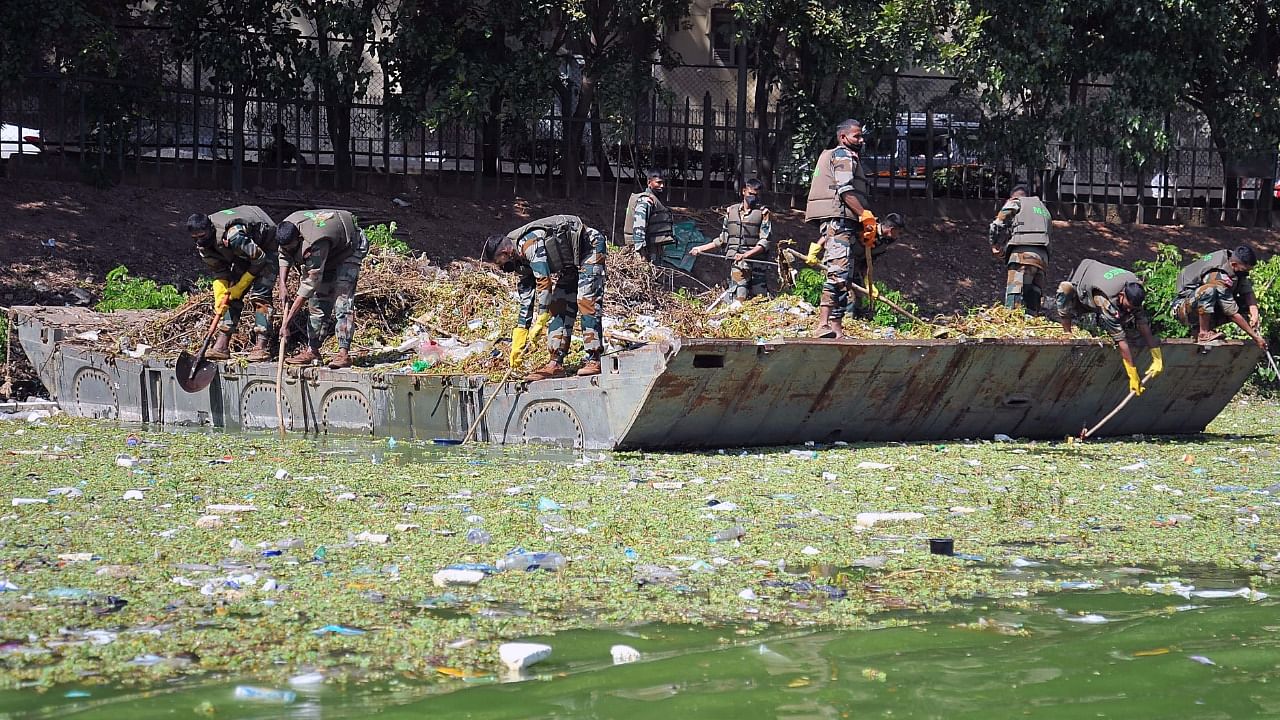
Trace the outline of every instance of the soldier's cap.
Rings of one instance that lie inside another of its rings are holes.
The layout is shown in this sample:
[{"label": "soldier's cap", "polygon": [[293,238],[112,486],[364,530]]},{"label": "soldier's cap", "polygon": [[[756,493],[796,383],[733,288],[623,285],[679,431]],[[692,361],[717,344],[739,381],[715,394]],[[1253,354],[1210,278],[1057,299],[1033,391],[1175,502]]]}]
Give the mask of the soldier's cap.
[{"label": "soldier's cap", "polygon": [[485,262],[494,262],[494,258],[498,249],[506,238],[504,235],[490,235],[485,241],[482,247],[481,260]]},{"label": "soldier's cap", "polygon": [[904,216],[896,212],[885,215],[881,220],[881,224],[891,227],[904,230],[908,228]]},{"label": "soldier's cap", "polygon": [[1021,192],[1024,194],[1030,194],[1029,187],[1024,183],[1020,183],[1011,188],[1010,195],[1012,195]]}]

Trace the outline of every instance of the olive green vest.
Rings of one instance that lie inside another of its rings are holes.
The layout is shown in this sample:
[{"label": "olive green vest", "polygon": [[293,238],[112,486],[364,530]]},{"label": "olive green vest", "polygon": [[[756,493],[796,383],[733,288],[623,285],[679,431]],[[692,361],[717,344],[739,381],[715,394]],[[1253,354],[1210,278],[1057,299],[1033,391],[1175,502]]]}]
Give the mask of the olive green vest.
[{"label": "olive green vest", "polygon": [[1006,253],[1013,245],[1049,247],[1052,218],[1044,203],[1036,196],[1019,197],[1019,211],[1013,220],[1012,233],[1005,246]]},{"label": "olive green vest", "polygon": [[764,208],[758,207],[751,210],[744,215],[742,205],[738,203],[727,208],[727,236],[725,248],[726,256],[735,256],[752,248],[759,242],[763,217]]},{"label": "olive green vest", "polygon": [[245,225],[250,230],[250,235],[259,246],[266,252],[270,253],[275,251],[275,223],[260,207],[252,205],[242,205],[233,208],[222,210],[208,216],[215,229],[215,240],[221,240],[229,226],[238,221]]},{"label": "olive green vest", "polygon": [[651,201],[645,229],[646,242],[650,244],[663,245],[669,244],[675,241],[673,219],[671,211],[657,197],[647,190],[643,192],[632,194],[629,199],[624,220],[624,235],[628,240],[633,237],[635,229],[634,222],[634,213],[637,202],[640,197],[647,195]]},{"label": "olive green vest", "polygon": [[1131,282],[1140,282],[1139,278],[1132,272],[1090,259],[1082,261],[1072,274],[1069,281],[1074,287],[1078,297],[1083,304],[1097,309],[1092,300],[1094,292],[1100,293],[1114,301],[1123,291],[1125,285]]},{"label": "olive green vest", "polygon": [[1193,290],[1201,285],[1203,276],[1212,271],[1220,271],[1235,280],[1237,273],[1230,267],[1231,254],[1230,250],[1220,250],[1205,255],[1180,271],[1177,281],[1179,291]]},{"label": "olive green vest", "polygon": [[570,215],[556,215],[534,220],[507,234],[507,238],[518,248],[523,237],[531,231],[541,229],[547,234],[545,245],[549,270],[557,273],[565,267],[577,267],[581,256],[581,240],[584,224],[578,216]]},{"label": "olive green vest", "polygon": [[285,222],[293,223],[297,228],[302,239],[296,251],[297,258],[305,257],[310,247],[323,240],[329,242],[328,262],[344,259],[352,253],[358,241],[358,228],[350,211],[318,209],[319,210],[298,211],[285,218]]},{"label": "olive green vest", "polygon": [[[840,186],[832,171],[832,155],[836,148],[823,150],[817,161],[807,200],[805,215],[805,222],[825,220],[839,218],[853,218],[852,212],[835,192]],[[853,191],[865,208],[869,204],[870,192],[870,184],[865,175],[861,161],[857,159],[855,163],[852,183]]]}]

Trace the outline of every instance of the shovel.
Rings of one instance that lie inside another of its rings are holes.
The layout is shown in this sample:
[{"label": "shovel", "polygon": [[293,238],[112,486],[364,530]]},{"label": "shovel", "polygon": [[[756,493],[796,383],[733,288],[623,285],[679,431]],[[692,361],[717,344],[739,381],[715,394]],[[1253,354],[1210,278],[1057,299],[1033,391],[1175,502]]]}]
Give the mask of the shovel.
[{"label": "shovel", "polygon": [[218,322],[225,308],[225,304],[215,310],[210,326],[205,336],[201,347],[197,354],[193,357],[184,350],[179,355],[176,362],[176,377],[179,388],[188,393],[195,393],[206,388],[216,376],[218,371],[215,363],[205,361],[205,355],[216,331]]}]

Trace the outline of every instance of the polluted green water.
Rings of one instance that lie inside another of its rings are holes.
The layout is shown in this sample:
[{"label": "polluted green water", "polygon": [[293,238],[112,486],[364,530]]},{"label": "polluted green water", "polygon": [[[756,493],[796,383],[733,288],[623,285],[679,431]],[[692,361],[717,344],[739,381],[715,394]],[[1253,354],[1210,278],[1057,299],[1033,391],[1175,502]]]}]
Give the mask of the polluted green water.
[{"label": "polluted green water", "polygon": [[[522,676],[479,674],[427,683],[410,681],[346,687],[294,688],[291,702],[236,699],[236,686],[261,686],[252,680],[184,681],[143,690],[92,688],[84,692],[60,687],[41,694],[23,691],[0,692],[0,718],[79,717],[145,719],[168,717],[271,718],[409,718],[432,717],[492,719],[543,718],[837,718],[841,717],[978,718],[1031,716],[1041,718],[1255,718],[1280,716],[1280,666],[1280,613],[1272,600],[1084,590],[1059,592],[1018,601],[976,603],[949,612],[866,629],[842,631],[774,628],[744,638],[731,627],[652,625],[621,631],[572,631],[538,639],[554,645],[554,654]],[[613,666],[610,649],[619,643],[637,649],[639,660]],[[1233,588],[1243,579],[1219,576],[1199,587]]]},{"label": "polluted green water", "polygon": [[[1134,437],[1085,445],[1012,439],[790,447],[691,453],[578,453],[546,448],[498,448],[359,438],[321,440],[207,432],[171,432],[66,418],[0,424],[0,600],[0,717],[304,717],[735,717],[1264,717],[1275,714],[1280,546],[1280,404],[1241,399],[1203,435],[1189,438]],[[547,643],[553,653],[522,677],[505,672],[501,646],[513,642]],[[634,647],[639,660],[614,666],[614,645]],[[956,555],[931,554],[934,539],[950,540]]]}]

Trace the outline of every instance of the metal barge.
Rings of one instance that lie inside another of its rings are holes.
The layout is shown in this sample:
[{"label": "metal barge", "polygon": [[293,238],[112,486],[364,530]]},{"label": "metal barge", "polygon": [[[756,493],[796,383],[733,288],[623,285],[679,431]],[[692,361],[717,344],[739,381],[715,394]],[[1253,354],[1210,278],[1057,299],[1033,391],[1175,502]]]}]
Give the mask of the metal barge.
[{"label": "metal barge", "polygon": [[[461,438],[489,399],[491,406],[478,426],[477,438],[494,443],[552,442],[587,449],[651,449],[710,448],[863,441],[899,441],[990,437],[997,433],[1036,439],[1062,439],[1097,421],[1126,395],[1127,385],[1117,351],[1107,342],[1092,340],[895,339],[847,340],[786,339],[775,342],[686,338],[673,347],[648,346],[607,356],[601,376],[493,384],[480,377],[363,370],[288,369],[284,381],[284,416],[290,432],[347,433],[427,439]],[[217,377],[206,389],[190,395],[177,387],[173,357],[130,357],[77,345],[75,334],[116,326],[110,317],[78,307],[15,307],[17,339],[54,400],[68,415],[164,425],[190,425],[251,430],[277,427],[275,363],[221,362]],[[1165,343],[1164,373],[1112,420],[1099,435],[1188,434],[1201,432],[1236,394],[1262,356],[1254,345],[1231,341],[1207,351],[1189,341],[1175,340]]]}]

